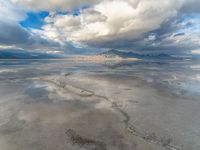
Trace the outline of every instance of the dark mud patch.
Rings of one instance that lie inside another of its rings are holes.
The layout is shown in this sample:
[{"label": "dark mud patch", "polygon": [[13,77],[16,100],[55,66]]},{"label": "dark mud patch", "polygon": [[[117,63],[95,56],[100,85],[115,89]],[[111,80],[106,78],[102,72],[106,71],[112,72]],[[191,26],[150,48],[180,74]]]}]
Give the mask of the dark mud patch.
[{"label": "dark mud patch", "polygon": [[67,141],[71,143],[72,145],[76,145],[80,147],[84,148],[88,150],[107,150],[106,145],[105,143],[91,139],[83,137],[79,135],[73,130],[71,129],[67,129],[65,133],[67,136]]}]

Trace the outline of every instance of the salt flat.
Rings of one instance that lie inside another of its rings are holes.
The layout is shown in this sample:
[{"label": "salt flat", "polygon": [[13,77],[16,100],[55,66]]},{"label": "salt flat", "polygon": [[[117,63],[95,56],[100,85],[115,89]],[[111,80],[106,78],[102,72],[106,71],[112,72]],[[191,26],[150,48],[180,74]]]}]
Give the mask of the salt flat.
[{"label": "salt flat", "polygon": [[[6,64],[10,70],[0,72],[0,113],[0,149],[5,150],[61,150],[65,149],[70,150],[171,150],[199,150],[200,146],[200,130],[199,126],[200,122],[200,105],[198,88],[200,84],[198,78],[199,70],[192,67],[194,62],[183,61],[181,62],[147,62],[143,61],[135,62],[125,62],[104,64],[80,62],[68,62],[65,60],[50,62],[31,61],[27,66],[26,62],[20,62],[13,72],[12,64]],[[197,90],[191,90],[192,87]]]}]

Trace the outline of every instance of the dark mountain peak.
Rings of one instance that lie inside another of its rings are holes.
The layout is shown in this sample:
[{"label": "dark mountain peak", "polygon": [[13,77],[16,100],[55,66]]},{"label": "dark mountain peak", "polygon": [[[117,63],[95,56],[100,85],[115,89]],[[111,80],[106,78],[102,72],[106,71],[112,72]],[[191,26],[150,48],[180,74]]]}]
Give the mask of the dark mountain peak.
[{"label": "dark mountain peak", "polygon": [[102,55],[109,57],[113,57],[116,56],[126,58],[137,57],[140,55],[132,52],[122,51],[121,51],[113,49],[107,51],[99,54]]}]

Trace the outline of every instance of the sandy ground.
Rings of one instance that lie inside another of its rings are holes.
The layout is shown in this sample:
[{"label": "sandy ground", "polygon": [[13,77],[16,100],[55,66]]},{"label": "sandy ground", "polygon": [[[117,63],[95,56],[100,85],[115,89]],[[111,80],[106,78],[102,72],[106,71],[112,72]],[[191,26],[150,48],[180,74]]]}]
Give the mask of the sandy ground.
[{"label": "sandy ground", "polygon": [[[163,84],[158,83],[159,76],[156,77],[157,81],[152,78],[147,78],[145,74],[116,73],[111,71],[107,72],[71,72],[62,70],[59,72],[47,72],[53,68],[41,67],[38,71],[36,68],[15,70],[15,76],[13,76],[13,70],[3,72],[0,77],[1,80],[0,85],[0,150],[200,150],[200,102],[197,95],[189,93],[171,86],[170,86],[177,78],[176,74],[169,78],[160,73],[162,80],[164,76]],[[182,78],[179,76],[178,81]],[[44,72],[40,73],[41,69]]]}]

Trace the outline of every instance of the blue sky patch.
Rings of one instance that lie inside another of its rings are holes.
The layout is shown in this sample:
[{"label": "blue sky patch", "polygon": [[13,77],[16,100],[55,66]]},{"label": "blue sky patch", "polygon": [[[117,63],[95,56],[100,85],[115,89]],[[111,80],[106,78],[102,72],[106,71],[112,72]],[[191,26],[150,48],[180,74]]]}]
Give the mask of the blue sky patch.
[{"label": "blue sky patch", "polygon": [[37,12],[31,12],[27,13],[27,18],[24,20],[20,22],[20,25],[26,28],[31,28],[40,29],[44,24],[44,18],[48,16],[49,14],[49,13],[45,11],[43,11],[39,12],[35,13]]}]

